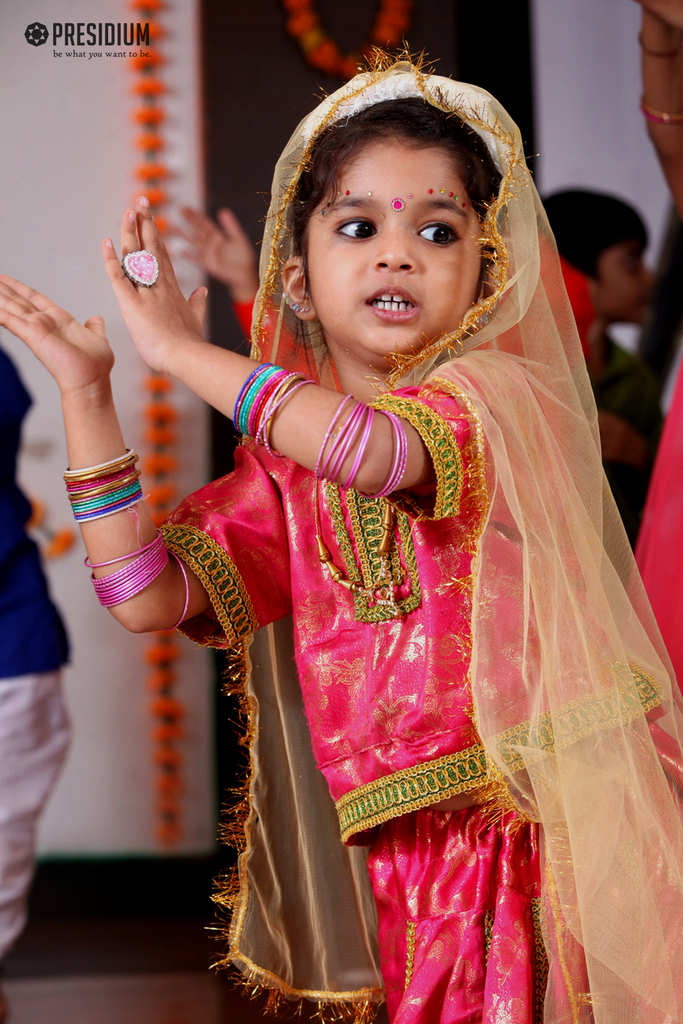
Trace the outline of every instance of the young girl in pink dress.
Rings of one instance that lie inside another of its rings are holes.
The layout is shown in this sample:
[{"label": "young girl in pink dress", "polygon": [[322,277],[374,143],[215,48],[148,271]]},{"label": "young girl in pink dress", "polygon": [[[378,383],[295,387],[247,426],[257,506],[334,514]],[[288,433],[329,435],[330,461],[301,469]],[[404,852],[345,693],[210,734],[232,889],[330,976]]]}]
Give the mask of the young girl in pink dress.
[{"label": "young girl in pink dress", "polygon": [[[243,690],[251,747],[250,807],[233,906],[227,957],[255,984],[291,999],[305,996],[366,1021],[385,987],[390,1019],[401,1024],[658,1022],[683,1020],[683,842],[680,808],[680,701],[601,467],[595,408],[552,237],[525,165],[518,130],[489,94],[398,62],[360,75],[327,99],[298,127],[276,169],[263,253],[251,360],[206,344],[201,335],[205,289],[184,300],[145,201],[123,216],[121,265],[111,240],[102,244],[105,265],[135,343],[150,367],[178,378],[233,419],[245,436],[234,473],[187,498],[157,535],[143,504],[134,461],[120,433],[108,381],[113,358],[100,317],[81,325],[47,299],[8,277],[0,277],[0,322],[26,341],[56,377],[62,392],[69,451],[67,490],[81,524],[98,595],[128,629],[140,631],[178,626],[195,640],[232,651],[232,682]],[[130,543],[130,508],[137,509],[140,547]],[[376,970],[375,907],[382,980]]]}]

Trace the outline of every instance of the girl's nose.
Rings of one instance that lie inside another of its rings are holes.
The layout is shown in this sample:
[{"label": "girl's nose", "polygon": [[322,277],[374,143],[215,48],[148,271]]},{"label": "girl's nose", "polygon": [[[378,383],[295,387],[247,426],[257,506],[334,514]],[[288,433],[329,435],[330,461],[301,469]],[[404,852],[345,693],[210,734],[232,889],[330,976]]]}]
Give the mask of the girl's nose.
[{"label": "girl's nose", "polygon": [[398,270],[409,271],[414,268],[415,263],[408,241],[403,232],[388,232],[381,241],[376,256],[376,267],[383,271],[393,271]]}]

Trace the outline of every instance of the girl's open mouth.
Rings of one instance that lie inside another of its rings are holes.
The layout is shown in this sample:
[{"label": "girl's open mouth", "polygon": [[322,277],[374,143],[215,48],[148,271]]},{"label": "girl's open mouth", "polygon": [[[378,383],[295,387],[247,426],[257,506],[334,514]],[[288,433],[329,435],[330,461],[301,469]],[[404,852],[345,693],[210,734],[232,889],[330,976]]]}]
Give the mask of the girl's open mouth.
[{"label": "girl's open mouth", "polygon": [[382,319],[403,321],[409,319],[416,313],[418,308],[416,304],[404,294],[387,291],[378,294],[369,300],[368,304]]}]

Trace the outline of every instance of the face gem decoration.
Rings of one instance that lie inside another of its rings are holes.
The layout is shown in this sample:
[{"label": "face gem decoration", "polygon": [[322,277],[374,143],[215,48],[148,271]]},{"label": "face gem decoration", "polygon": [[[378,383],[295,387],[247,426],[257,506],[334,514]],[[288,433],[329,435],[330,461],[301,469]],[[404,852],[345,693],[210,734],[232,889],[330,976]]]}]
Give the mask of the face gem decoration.
[{"label": "face gem decoration", "polygon": [[390,206],[393,210],[397,212],[402,211],[405,207],[404,201],[400,198],[395,198],[391,200]]},{"label": "face gem decoration", "polygon": [[144,249],[127,254],[122,261],[122,268],[127,277],[137,284],[146,287],[151,287],[159,277],[159,269],[156,257],[150,252]]}]

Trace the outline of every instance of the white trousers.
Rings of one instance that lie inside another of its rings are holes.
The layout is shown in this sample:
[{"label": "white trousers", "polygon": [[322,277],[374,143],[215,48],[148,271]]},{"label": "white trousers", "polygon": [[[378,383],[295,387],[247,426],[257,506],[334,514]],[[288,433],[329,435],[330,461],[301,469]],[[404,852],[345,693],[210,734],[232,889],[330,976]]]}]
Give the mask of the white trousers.
[{"label": "white trousers", "polygon": [[63,765],[70,740],[70,725],[62,694],[61,673],[57,671],[0,679],[0,962],[23,928],[26,920],[27,895],[35,868],[35,850],[38,819]]}]

